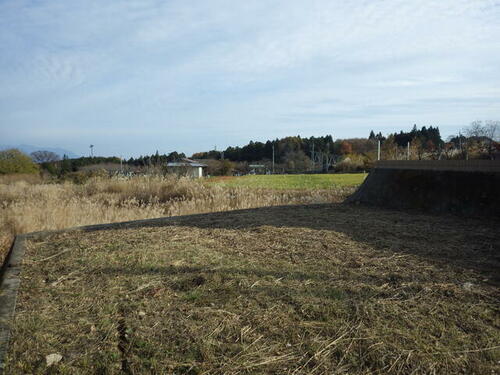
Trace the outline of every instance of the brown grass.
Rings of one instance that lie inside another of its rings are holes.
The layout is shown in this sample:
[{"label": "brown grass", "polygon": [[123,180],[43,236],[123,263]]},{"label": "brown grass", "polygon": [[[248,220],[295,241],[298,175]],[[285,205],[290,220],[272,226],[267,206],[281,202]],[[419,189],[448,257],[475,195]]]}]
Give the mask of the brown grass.
[{"label": "brown grass", "polygon": [[10,184],[21,181],[26,183],[35,184],[44,182],[44,178],[37,173],[35,174],[14,174],[0,175],[0,184]]},{"label": "brown grass", "polygon": [[[340,205],[312,206],[274,207],[189,218],[177,218],[171,223],[86,233],[76,232],[56,235],[42,241],[30,241],[25,261],[11,348],[8,357],[7,373],[84,373],[261,374],[498,374],[500,355],[500,327],[498,279],[500,234],[497,221],[483,221],[446,216],[435,216]],[[46,369],[45,356],[59,352],[64,359],[52,368]]]},{"label": "brown grass", "polygon": [[232,188],[220,186],[216,184],[204,184],[199,181],[171,176],[165,177],[135,177],[130,179],[110,178],[94,178],[81,185],[66,182],[61,184],[44,182],[32,176],[3,176],[0,180],[0,261],[6,252],[15,234],[44,230],[60,229],[76,226],[169,216],[288,204],[325,203],[342,201],[355,188],[341,187],[323,190],[280,191],[265,189],[252,189],[237,187]]}]

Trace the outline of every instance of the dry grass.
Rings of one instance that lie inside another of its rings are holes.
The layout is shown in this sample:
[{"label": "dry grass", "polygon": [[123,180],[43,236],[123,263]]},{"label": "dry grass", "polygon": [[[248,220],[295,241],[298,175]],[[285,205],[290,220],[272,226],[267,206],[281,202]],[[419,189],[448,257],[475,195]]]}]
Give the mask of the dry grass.
[{"label": "dry grass", "polygon": [[16,182],[20,182],[20,181],[32,184],[41,183],[44,181],[44,178],[38,174],[9,174],[5,175],[0,175],[0,184],[11,184]]},{"label": "dry grass", "polygon": [[44,230],[61,229],[75,226],[179,215],[288,204],[320,203],[337,202],[341,201],[355,189],[351,187],[339,187],[321,190],[297,190],[279,191],[267,189],[253,189],[238,187],[225,187],[184,178],[168,177],[135,177],[130,179],[110,178],[95,178],[82,185],[67,182],[62,184],[50,183],[43,183],[38,179],[31,180],[25,176],[4,176],[0,181],[0,261],[6,252],[15,234]]},{"label": "dry grass", "polygon": [[[340,205],[313,206],[274,207],[189,218],[177,218],[172,223],[85,233],[76,232],[56,235],[41,242],[30,242],[25,261],[7,373],[83,373],[262,374],[498,374],[500,336],[498,277],[500,235],[497,222],[434,216]],[[46,369],[45,356],[59,352],[64,359],[58,364]]]}]

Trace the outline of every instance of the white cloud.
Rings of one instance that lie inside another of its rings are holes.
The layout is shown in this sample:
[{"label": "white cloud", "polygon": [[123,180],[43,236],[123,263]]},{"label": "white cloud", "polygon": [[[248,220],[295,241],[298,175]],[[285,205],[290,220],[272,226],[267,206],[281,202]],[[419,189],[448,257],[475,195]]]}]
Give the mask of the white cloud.
[{"label": "white cloud", "polygon": [[[97,134],[104,128],[122,131],[118,139],[128,139],[126,128],[148,127],[144,133],[178,132],[199,134],[200,129],[211,129],[209,137],[221,137],[223,133],[232,134],[228,142],[254,138],[254,131],[262,138],[288,134],[302,129],[301,133],[329,131],[333,126],[348,134],[372,125],[402,127],[412,121],[438,121],[444,126],[460,122],[460,126],[478,117],[500,117],[499,108],[493,101],[500,98],[500,2],[489,0],[454,0],[409,2],[405,0],[363,1],[302,0],[243,2],[220,0],[201,2],[191,0],[118,2],[48,0],[39,2],[21,1],[0,4],[0,67],[0,128],[9,126],[10,143],[31,134],[36,137],[35,129],[45,126],[60,130],[62,143],[72,131],[90,137],[88,128]],[[133,135],[144,149],[151,139]],[[202,139],[196,149],[206,148]]]}]

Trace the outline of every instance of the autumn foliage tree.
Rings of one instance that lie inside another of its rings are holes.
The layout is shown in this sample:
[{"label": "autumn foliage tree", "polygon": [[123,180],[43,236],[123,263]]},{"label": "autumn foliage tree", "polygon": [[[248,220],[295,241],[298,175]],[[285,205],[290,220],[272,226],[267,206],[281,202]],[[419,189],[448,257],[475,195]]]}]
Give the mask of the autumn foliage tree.
[{"label": "autumn foliage tree", "polygon": [[353,153],[352,152],[352,146],[349,142],[345,141],[342,141],[340,148],[340,152],[344,155]]}]

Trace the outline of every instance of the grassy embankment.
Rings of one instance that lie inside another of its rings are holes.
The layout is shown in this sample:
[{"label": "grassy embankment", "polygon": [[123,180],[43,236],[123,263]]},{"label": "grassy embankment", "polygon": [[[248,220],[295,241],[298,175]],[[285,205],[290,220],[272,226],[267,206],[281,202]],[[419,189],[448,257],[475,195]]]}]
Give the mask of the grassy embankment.
[{"label": "grassy embankment", "polygon": [[[136,177],[129,179],[110,178],[92,179],[83,184],[66,183],[49,183],[35,176],[1,176],[0,181],[0,259],[2,259],[15,234],[43,230],[60,229],[76,226],[160,217],[278,205],[340,202],[356,188],[341,183],[345,178],[341,175],[328,176],[327,178],[315,176],[292,176],[288,181],[294,181],[299,177],[301,190],[295,189],[296,183],[291,184],[287,189],[282,183],[280,191],[276,189],[275,178],[282,180],[283,176],[264,176],[240,177],[231,179],[233,186],[229,186],[222,179],[220,183],[204,183],[204,181],[172,177]],[[258,179],[259,185],[239,184],[239,181],[248,181]],[[316,180],[329,181],[318,186]]]},{"label": "grassy embankment", "polygon": [[[174,223],[140,228],[125,228],[89,233],[68,233],[30,244],[26,255],[7,369],[8,373],[93,373],[266,374],[495,374],[500,360],[500,335],[498,273],[499,222],[412,213],[333,204],[329,205],[264,208],[192,218],[177,218]],[[46,369],[45,356],[59,353],[63,359],[51,369]]]}]

